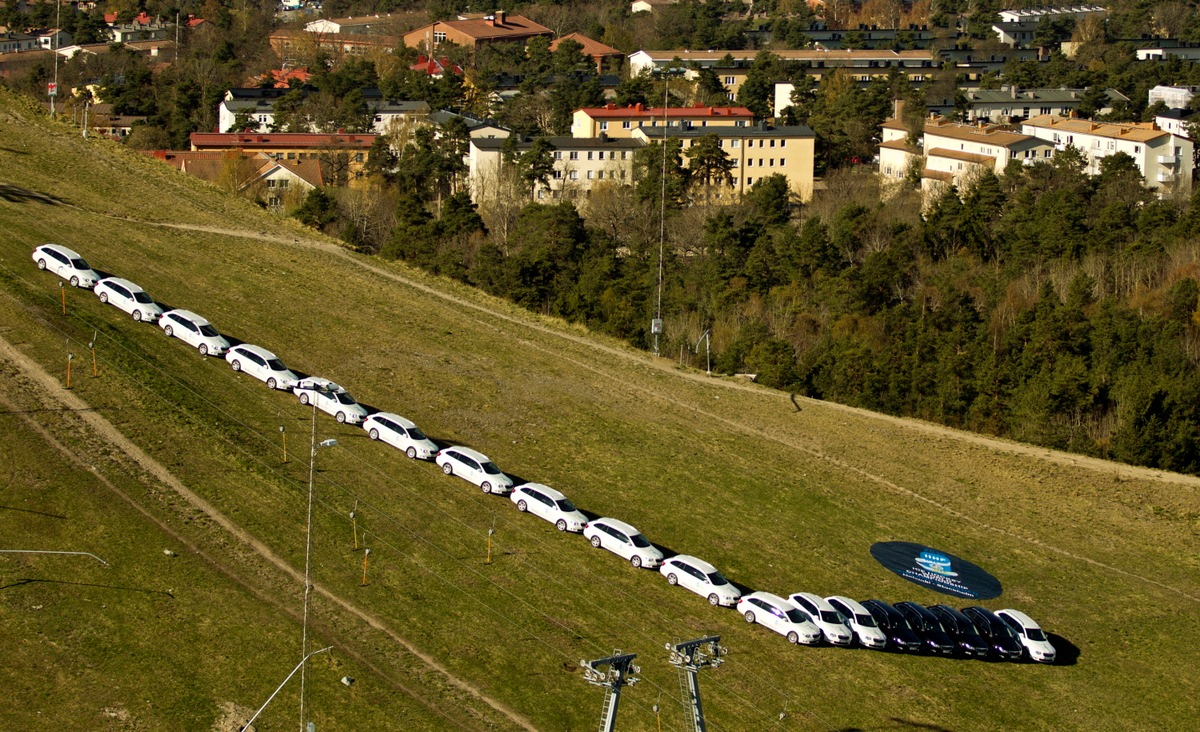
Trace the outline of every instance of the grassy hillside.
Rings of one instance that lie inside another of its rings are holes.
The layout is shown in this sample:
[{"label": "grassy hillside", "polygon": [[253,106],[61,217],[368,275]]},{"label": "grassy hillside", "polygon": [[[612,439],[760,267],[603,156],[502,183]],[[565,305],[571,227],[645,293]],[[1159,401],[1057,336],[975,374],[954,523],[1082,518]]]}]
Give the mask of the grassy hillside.
[{"label": "grassy hillside", "polygon": [[[58,280],[33,268],[30,247],[49,239],[77,249],[99,268],[131,278],[168,305],[188,307],[208,317],[225,333],[272,349],[297,370],[336,379],[367,405],[408,415],[437,440],[476,446],[517,477],[558,486],[587,511],[629,520],[662,547],[705,557],[747,588],[938,602],[947,599],[902,581],[875,564],[866,549],[877,540],[926,542],[976,562],[1000,577],[1006,592],[989,607],[1022,607],[1059,637],[1066,663],[1052,667],[912,658],[855,650],[789,647],[778,637],[641,571],[424,464],[412,462],[321,415],[317,435],[341,442],[318,456],[315,581],[382,620],[393,632],[543,730],[576,730],[593,727],[602,696],[578,674],[577,661],[621,650],[638,653],[644,682],[623,697],[621,729],[656,730],[652,704],[661,704],[663,725],[680,725],[679,686],[661,648],[665,642],[719,632],[730,649],[729,663],[703,677],[705,707],[713,730],[938,727],[948,729],[1189,729],[1198,711],[1192,664],[1200,637],[1199,481],[1054,454],[804,400],[737,382],[706,378],[405,268],[353,255],[142,158],[35,118],[0,96],[0,320],[3,338],[54,374],[98,332],[102,377],[77,379],[74,391],[191,489],[286,560],[302,568],[308,411],[296,402],[100,304],[88,292],[68,292],[70,315],[60,316]],[[463,727],[501,728],[492,709],[452,694],[395,643],[362,631],[327,597],[313,603],[336,640],[381,671],[360,674],[355,694],[381,693],[399,678],[421,680],[431,702]],[[188,719],[205,719],[222,699],[253,707],[269,672],[262,667],[243,682],[198,681],[179,705]],[[360,588],[361,555],[352,548],[351,509],[372,548],[368,584]],[[331,696],[314,702],[329,728],[373,728],[372,721],[349,723]],[[197,623],[227,617],[229,601],[188,601]],[[110,678],[139,685],[152,706],[158,686],[115,667]],[[87,477],[48,457],[68,485],[84,490]],[[196,540],[244,554],[237,543],[208,530]],[[287,427],[293,460],[280,464],[279,426]],[[295,587],[272,592],[294,611],[300,606]],[[194,656],[203,638],[180,638],[176,651]],[[487,530],[495,527],[494,563],[483,564]],[[6,619],[18,611],[9,589],[0,598]],[[150,526],[143,544],[161,550]],[[5,662],[6,682],[20,672]],[[60,704],[50,688],[42,704]]]}]

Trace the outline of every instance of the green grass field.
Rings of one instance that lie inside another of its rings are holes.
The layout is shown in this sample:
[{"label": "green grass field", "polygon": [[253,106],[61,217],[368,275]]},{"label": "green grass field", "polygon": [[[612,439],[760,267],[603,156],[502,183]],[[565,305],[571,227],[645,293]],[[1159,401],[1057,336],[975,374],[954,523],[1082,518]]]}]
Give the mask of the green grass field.
[{"label": "green grass field", "polygon": [[[583,681],[577,661],[621,651],[638,653],[643,682],[623,695],[620,729],[656,730],[655,703],[666,729],[683,725],[678,681],[662,645],[717,632],[731,652],[725,665],[702,676],[710,730],[1041,729],[1192,729],[1200,710],[1193,665],[1200,642],[1200,481],[981,440],[697,374],[396,264],[354,255],[149,160],[32,116],[8,95],[0,98],[0,337],[59,377],[69,351],[79,356],[73,392],[193,491],[296,568],[303,565],[309,409],[117,312],[83,291],[67,292],[69,316],[60,315],[58,278],[37,271],[28,252],[46,240],[74,247],[99,269],[130,278],[166,304],[198,311],[230,336],[266,346],[298,370],[335,379],[368,406],[406,414],[435,439],[481,448],[509,473],[563,489],[585,511],[625,519],[669,550],[699,555],[749,589],[957,603],[894,577],[867,554],[873,541],[904,539],[936,546],[982,565],[1002,580],[1006,593],[986,606],[1023,608],[1064,642],[1062,665],[991,664],[828,648],[800,648],[641,571],[424,464],[412,462],[321,414],[317,439],[337,437],[340,446],[319,453],[313,555],[316,580],[484,694],[545,730],[594,729],[602,692]],[[67,521],[0,510],[3,541],[87,548],[114,562],[110,570],[73,560],[0,559],[0,624],[8,648],[0,679],[32,702],[15,714],[0,714],[1,727],[124,728],[104,711],[119,703],[146,729],[205,729],[220,717],[224,702],[254,708],[298,659],[300,589],[62,414],[3,416],[10,442],[0,472],[12,476],[2,504],[69,516]],[[321,729],[500,729],[515,724],[322,595],[316,598],[319,634],[339,650],[310,669],[313,717]],[[121,504],[28,429],[33,418],[161,519],[228,564],[258,595],[185,554],[167,560],[163,530]],[[43,583],[21,584],[28,577],[171,591],[174,596]],[[366,587],[348,513],[353,509],[372,549]],[[280,729],[297,721],[294,692],[261,728]],[[101,377],[78,367],[96,332]],[[280,463],[280,425],[287,428],[292,461]],[[484,564],[487,529],[495,526],[494,563]],[[359,680],[349,691],[336,682],[347,673]]]}]

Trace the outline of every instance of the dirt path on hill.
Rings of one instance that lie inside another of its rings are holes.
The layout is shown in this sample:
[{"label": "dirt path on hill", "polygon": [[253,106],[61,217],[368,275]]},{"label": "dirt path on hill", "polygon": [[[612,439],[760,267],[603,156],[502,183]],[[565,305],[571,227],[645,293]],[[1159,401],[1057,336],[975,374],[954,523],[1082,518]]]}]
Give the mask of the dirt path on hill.
[{"label": "dirt path on hill", "polygon": [[[577,335],[534,321],[535,316],[517,317],[435,288],[357,257],[340,245],[312,238],[299,238],[241,229],[154,222],[118,217],[134,223],[264,241],[319,251],[335,256],[369,272],[462,307],[478,311],[491,317],[562,339],[664,372],[676,377],[707,385],[786,400],[793,398],[800,402],[883,422],[906,429],[1057,464],[1090,469],[1129,479],[1139,479],[1200,487],[1200,477],[1124,464],[955,429],[915,419],[893,416],[827,401],[816,400],[726,378],[714,378],[697,372],[680,370],[670,360],[658,358],[639,351],[611,346],[592,338]],[[823,458],[840,463],[837,459],[821,454]]]},{"label": "dirt path on hill", "polygon": [[[11,362],[50,399],[78,416],[98,435],[217,524],[222,529],[300,585],[304,582],[303,574],[273,552],[268,546],[240,527],[204,499],[189,489],[160,463],[136,446],[106,419],[75,394],[67,390],[37,363],[0,336],[0,358]],[[313,583],[313,590],[374,629],[383,633],[413,656],[440,674],[455,688],[466,693],[500,713],[521,729],[536,732],[534,725],[526,718],[459,677],[390,628],[384,621],[319,584]],[[81,465],[158,526],[199,554],[224,574],[265,601],[278,606],[278,600],[263,596],[233,572],[153,516],[129,496],[115,487],[89,465]],[[39,425],[30,422],[31,426],[77,465],[81,460]],[[347,653],[395,684],[394,679],[350,649]],[[399,688],[423,703],[423,699],[401,686]]]}]

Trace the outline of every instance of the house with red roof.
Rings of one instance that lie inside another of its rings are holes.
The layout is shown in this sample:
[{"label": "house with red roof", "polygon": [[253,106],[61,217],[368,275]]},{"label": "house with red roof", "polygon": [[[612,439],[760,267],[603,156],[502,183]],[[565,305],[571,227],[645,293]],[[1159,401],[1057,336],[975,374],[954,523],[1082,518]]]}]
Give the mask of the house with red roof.
[{"label": "house with red roof", "polygon": [[549,47],[552,52],[557,50],[564,41],[570,40],[578,43],[582,46],[581,53],[589,57],[595,62],[598,73],[603,73],[605,62],[610,59],[614,59],[617,64],[624,58],[624,53],[619,50],[594,40],[579,33],[572,33],[555,39]]},{"label": "house with red roof", "polygon": [[379,135],[367,133],[208,133],[195,132],[190,135],[191,151],[236,151],[243,154],[262,153],[276,161],[321,161],[325,184],[336,185],[347,183],[353,186],[366,181],[364,172],[370,149]]},{"label": "house with red roof", "polygon": [[578,138],[598,137],[602,134],[612,137],[630,137],[637,128],[666,126],[684,129],[711,127],[747,127],[755,121],[754,113],[746,107],[717,107],[705,106],[654,108],[638,104],[623,107],[611,104],[596,108],[582,108],[574,112],[572,127],[572,136]]},{"label": "house with red roof", "polygon": [[553,37],[553,31],[523,16],[509,14],[500,9],[490,14],[461,14],[457,20],[439,21],[404,34],[403,41],[407,47],[421,48],[430,53],[440,44],[448,42],[474,49],[489,43],[504,42],[526,43],[531,39],[538,36]]},{"label": "house with red roof", "polygon": [[448,71],[453,74],[459,76],[463,75],[463,69],[459,66],[450,62],[447,57],[436,58],[419,55],[418,62],[409,67],[410,70],[423,72],[432,77],[440,77]]}]

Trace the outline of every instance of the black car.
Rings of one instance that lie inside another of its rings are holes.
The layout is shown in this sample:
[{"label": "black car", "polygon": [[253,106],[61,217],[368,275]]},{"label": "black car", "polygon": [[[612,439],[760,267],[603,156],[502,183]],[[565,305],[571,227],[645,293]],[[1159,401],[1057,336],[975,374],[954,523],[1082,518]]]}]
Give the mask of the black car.
[{"label": "black car", "polygon": [[926,650],[937,655],[953,655],[956,647],[954,642],[941,626],[936,616],[925,607],[915,602],[906,601],[895,604],[895,608],[901,613],[922,639]]},{"label": "black car", "polygon": [[962,613],[971,620],[989,646],[993,655],[1002,660],[1016,661],[1021,659],[1023,652],[1023,645],[1012,629],[997,616],[988,609],[978,606],[963,608]]},{"label": "black car", "polygon": [[922,647],[922,642],[918,635],[912,630],[902,614],[890,605],[881,600],[865,600],[860,603],[871,615],[881,630],[887,635],[889,646],[900,651],[914,653],[919,653]]},{"label": "black car", "polygon": [[986,658],[989,654],[989,645],[980,634],[971,620],[960,611],[947,605],[935,605],[927,607],[936,617],[958,647],[959,652],[966,657],[979,658]]}]

